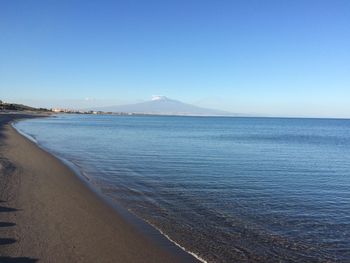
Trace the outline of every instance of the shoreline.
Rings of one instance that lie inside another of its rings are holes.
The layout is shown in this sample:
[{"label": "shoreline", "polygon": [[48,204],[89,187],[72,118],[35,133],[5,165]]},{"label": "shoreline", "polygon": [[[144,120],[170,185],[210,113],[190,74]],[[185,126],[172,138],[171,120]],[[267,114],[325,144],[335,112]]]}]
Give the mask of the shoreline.
[{"label": "shoreline", "polygon": [[37,260],[45,262],[120,262],[153,262],[199,262],[190,252],[186,252],[144,221],[127,211],[121,214],[121,208],[117,207],[97,192],[64,162],[29,139],[14,128],[10,123],[33,115],[8,115],[0,114],[0,136],[1,140],[0,151],[0,179],[7,177],[7,181],[1,180],[0,241],[0,262],[19,259],[23,262],[37,262]]},{"label": "shoreline", "polygon": [[[207,263],[207,261],[196,254],[190,251],[186,250],[186,248],[182,246],[175,241],[168,235],[160,229],[146,220],[145,220],[134,213],[128,210],[105,195],[98,189],[88,182],[90,181],[88,176],[84,175],[84,173],[78,165],[73,162],[62,157],[52,152],[47,148],[43,145],[41,145],[37,142],[35,138],[31,136],[16,128],[15,125],[19,120],[17,120],[10,123],[11,127],[18,133],[33,143],[38,147],[56,158],[60,161],[72,171],[74,172],[76,176],[80,179],[83,184],[95,194],[115,210],[121,216],[140,231],[148,236],[155,241],[158,245],[164,246],[168,249],[173,252],[178,253],[178,251],[175,251],[173,245],[176,246],[175,250],[179,248],[184,252],[195,258],[197,260],[203,263]],[[169,242],[172,243],[169,248]]]}]

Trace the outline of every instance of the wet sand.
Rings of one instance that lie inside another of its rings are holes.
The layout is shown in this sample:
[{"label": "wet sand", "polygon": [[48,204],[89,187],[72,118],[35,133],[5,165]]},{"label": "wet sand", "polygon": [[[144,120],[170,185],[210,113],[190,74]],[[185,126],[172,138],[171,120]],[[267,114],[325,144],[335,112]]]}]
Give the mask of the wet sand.
[{"label": "wet sand", "polygon": [[15,119],[31,116],[0,114],[0,262],[198,262],[195,258],[177,248],[169,242],[161,244],[141,231],[85,185],[71,170],[60,161],[37,146],[26,138],[16,132],[9,123]]}]

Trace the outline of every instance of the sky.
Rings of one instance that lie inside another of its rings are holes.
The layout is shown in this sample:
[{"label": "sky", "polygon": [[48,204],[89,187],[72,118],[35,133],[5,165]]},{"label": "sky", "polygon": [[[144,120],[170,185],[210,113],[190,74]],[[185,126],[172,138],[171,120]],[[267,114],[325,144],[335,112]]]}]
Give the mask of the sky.
[{"label": "sky", "polygon": [[26,103],[33,106],[82,108],[92,106],[119,105],[149,100],[152,95],[162,95],[196,105],[240,113],[271,116],[333,117],[350,118],[350,1],[346,0],[210,0],[131,0],[127,1],[49,0],[1,0],[0,5],[0,99],[10,102]]}]

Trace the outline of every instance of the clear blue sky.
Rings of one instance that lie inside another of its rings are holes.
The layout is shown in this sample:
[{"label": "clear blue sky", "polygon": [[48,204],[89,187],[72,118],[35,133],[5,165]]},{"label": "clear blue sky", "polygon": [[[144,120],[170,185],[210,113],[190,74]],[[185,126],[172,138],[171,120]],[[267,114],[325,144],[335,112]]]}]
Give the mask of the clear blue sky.
[{"label": "clear blue sky", "polygon": [[153,95],[163,95],[189,103],[241,113],[282,116],[317,116],[350,117],[350,0],[275,0],[209,1],[203,0],[75,1],[1,0],[0,5],[0,99],[40,106],[73,106],[120,104],[147,100]]}]

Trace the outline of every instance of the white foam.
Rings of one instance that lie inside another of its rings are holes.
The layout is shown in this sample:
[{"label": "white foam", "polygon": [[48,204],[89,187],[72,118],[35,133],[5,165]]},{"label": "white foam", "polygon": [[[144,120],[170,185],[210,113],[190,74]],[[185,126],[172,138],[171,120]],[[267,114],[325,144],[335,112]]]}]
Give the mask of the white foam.
[{"label": "white foam", "polygon": [[15,130],[23,136],[25,137],[36,144],[38,144],[38,142],[35,138],[35,137],[31,135],[24,132],[17,127],[16,128],[16,123],[18,122],[12,122],[11,125]]},{"label": "white foam", "polygon": [[158,231],[171,242],[176,245],[176,246],[180,248],[187,253],[191,255],[200,261],[204,263],[208,263],[208,262],[193,252],[186,250],[186,248],[182,246],[172,239],[165,233],[160,229],[153,224],[147,220],[144,220]]}]

